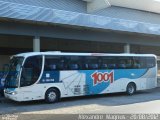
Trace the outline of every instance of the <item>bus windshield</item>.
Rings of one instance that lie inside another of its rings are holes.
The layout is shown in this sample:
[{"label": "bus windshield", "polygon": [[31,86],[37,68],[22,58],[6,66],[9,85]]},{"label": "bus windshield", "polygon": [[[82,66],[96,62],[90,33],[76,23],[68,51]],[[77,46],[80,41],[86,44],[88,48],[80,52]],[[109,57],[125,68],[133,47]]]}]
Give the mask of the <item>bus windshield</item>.
[{"label": "bus windshield", "polygon": [[22,64],[22,63],[24,59],[23,57],[13,57],[10,61],[9,65],[9,69],[7,73],[7,75],[5,79],[5,87],[8,88],[17,88],[18,87],[19,79],[20,72]]}]

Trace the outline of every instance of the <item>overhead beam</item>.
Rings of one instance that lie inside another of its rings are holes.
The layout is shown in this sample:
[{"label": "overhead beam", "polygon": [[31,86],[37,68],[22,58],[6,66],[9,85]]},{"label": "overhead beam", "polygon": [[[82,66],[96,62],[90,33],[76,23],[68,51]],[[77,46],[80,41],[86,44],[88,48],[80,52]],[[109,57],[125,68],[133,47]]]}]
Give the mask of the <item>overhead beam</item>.
[{"label": "overhead beam", "polygon": [[93,41],[102,42],[121,43],[135,44],[139,45],[154,46],[160,46],[160,36],[150,35],[145,36],[145,35],[134,33],[130,34],[127,32],[108,31],[108,30],[103,31],[99,30],[80,29],[76,28],[71,28],[59,26],[45,25],[40,25],[21,23],[17,23],[3,22],[5,23],[0,23],[0,34],[5,35],[5,34],[10,35],[14,35],[33,36],[47,37],[54,38],[59,38],[68,40],[69,39],[76,40]]}]

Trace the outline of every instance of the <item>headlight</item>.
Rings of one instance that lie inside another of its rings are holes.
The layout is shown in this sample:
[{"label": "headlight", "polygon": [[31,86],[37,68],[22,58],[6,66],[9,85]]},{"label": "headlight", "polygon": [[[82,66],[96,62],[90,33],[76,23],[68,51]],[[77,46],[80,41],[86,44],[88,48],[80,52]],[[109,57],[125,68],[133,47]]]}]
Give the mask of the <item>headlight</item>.
[{"label": "headlight", "polygon": [[14,91],[10,93],[13,95],[15,95],[19,92]]},{"label": "headlight", "polygon": [[18,94],[18,92],[16,91],[11,91],[7,89],[4,89],[4,93],[14,95]]}]

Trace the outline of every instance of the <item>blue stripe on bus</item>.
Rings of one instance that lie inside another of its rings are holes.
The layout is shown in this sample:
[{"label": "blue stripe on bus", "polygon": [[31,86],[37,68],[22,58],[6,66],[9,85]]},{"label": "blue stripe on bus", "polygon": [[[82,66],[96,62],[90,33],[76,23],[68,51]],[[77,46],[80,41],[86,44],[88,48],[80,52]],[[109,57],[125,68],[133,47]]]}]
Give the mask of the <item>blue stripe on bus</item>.
[{"label": "blue stripe on bus", "polygon": [[99,70],[95,71],[91,70],[87,71],[81,71],[79,72],[85,73],[87,78],[86,79],[86,85],[90,86],[89,87],[90,94],[98,94],[100,93],[108,87],[111,83],[111,81],[110,80],[106,81],[102,80],[102,81],[95,85],[94,86],[94,81],[92,77],[93,73],[97,72],[98,73],[102,74],[106,73],[110,74],[109,73],[113,72],[114,79],[113,82],[117,80],[120,80],[121,78],[136,79],[141,77],[149,70],[147,69],[124,69],[126,70],[120,69],[122,70]]},{"label": "blue stripe on bus", "polygon": [[[148,70],[149,69],[120,69],[116,70],[80,70],[77,72],[85,74],[86,77],[85,80],[86,83],[84,84],[88,85],[88,89],[89,89],[87,93],[85,94],[98,94],[105,90],[111,83],[111,78],[108,78],[110,80],[103,81],[105,80],[99,81],[101,82],[97,81],[96,82],[98,83],[94,84],[94,82],[95,82],[93,77],[91,76],[97,73],[98,74],[104,75],[103,74],[109,75],[109,77],[111,77],[112,74],[113,76],[113,81],[112,81],[114,84],[114,81],[119,80],[123,78],[131,79],[135,79],[135,80],[143,76]],[[39,84],[48,83],[58,83],[63,82],[60,79],[60,71],[44,71],[44,72],[40,81],[39,80]],[[108,76],[103,77],[103,79],[107,79],[107,77]],[[97,78],[100,79],[102,78]]]},{"label": "blue stripe on bus", "polygon": [[[113,71],[114,73],[114,81],[118,80],[122,78],[135,79],[139,78],[144,75],[147,71],[149,69],[120,69],[116,70],[80,70],[77,72],[82,73],[86,75],[86,85],[92,85],[93,87],[93,83],[92,74],[96,72],[104,74],[102,73],[109,73]],[[39,82],[40,83],[58,83],[63,81],[59,80],[60,78],[60,71],[44,71],[42,76]],[[103,82],[99,85],[97,85],[102,87],[100,88],[105,88],[109,85],[108,84],[107,82],[103,83]]]}]

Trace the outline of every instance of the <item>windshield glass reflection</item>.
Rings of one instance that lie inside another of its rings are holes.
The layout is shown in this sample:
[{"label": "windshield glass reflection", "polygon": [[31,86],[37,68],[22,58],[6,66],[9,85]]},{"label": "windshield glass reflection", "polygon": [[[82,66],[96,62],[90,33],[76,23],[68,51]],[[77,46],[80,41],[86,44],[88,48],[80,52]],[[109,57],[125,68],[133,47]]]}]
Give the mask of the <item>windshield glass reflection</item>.
[{"label": "windshield glass reflection", "polygon": [[10,88],[17,88],[18,86],[19,80],[18,80],[22,64],[22,63],[24,59],[23,57],[14,57],[10,60],[9,69],[9,70],[6,77],[5,82],[5,87]]}]

